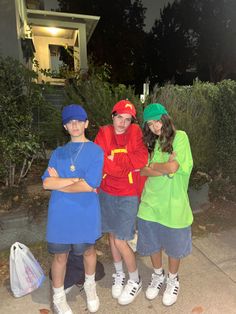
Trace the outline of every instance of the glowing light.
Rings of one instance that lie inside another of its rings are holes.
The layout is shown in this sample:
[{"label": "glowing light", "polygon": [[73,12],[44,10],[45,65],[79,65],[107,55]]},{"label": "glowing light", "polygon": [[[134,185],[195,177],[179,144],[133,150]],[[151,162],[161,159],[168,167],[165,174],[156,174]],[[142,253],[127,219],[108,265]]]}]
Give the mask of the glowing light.
[{"label": "glowing light", "polygon": [[60,29],[53,27],[49,27],[48,30],[51,34],[55,36],[56,35],[57,35],[60,30]]}]

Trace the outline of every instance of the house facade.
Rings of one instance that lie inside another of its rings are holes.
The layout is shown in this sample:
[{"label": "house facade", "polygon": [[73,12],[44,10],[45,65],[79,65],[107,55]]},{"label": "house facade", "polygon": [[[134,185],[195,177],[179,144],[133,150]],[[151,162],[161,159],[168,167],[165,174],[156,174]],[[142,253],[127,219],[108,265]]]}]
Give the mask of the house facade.
[{"label": "house facade", "polygon": [[[63,75],[63,69],[87,71],[88,67],[87,54],[87,45],[93,33],[100,18],[96,16],[67,13],[49,10],[48,5],[49,1],[31,0],[0,0],[0,55],[13,57],[32,69],[38,71],[38,82],[49,82],[53,84],[63,84],[64,80]],[[48,77],[47,73],[52,73]]]}]

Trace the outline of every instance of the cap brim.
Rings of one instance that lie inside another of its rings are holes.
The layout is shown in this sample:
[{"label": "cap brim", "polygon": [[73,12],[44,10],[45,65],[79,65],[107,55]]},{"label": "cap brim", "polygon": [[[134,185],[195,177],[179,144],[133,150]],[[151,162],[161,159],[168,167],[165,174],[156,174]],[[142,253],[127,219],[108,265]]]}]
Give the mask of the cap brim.
[{"label": "cap brim", "polygon": [[79,115],[72,115],[74,116],[70,116],[64,119],[63,121],[63,125],[67,124],[68,122],[72,120],[76,120],[85,122],[87,119],[87,117]]},{"label": "cap brim", "polygon": [[127,111],[125,110],[120,111],[118,110],[119,111],[116,110],[112,112],[112,115],[115,111],[117,114],[129,114],[134,118],[136,119],[136,115],[132,114],[128,109]]}]

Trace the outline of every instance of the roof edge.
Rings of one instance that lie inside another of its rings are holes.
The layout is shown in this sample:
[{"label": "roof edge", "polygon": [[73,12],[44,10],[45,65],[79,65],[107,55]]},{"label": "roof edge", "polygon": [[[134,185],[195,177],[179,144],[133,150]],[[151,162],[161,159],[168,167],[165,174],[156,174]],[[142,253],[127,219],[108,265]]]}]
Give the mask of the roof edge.
[{"label": "roof edge", "polygon": [[91,20],[93,20],[97,22],[101,19],[100,18],[99,16],[88,15],[78,14],[62,12],[54,11],[36,10],[31,9],[27,9],[27,14],[37,14],[47,16],[56,16],[61,17],[76,18]]}]

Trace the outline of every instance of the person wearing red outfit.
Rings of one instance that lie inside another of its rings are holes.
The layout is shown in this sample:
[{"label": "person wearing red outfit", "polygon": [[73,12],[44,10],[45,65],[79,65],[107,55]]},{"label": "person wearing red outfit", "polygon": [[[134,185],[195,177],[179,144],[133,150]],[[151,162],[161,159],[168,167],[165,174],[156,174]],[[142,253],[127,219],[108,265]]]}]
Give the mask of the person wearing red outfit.
[{"label": "person wearing red outfit", "polygon": [[[127,100],[122,100],[115,104],[112,110],[112,124],[100,127],[99,131],[95,139],[95,143],[99,145],[104,151],[104,158],[103,179],[99,191],[99,197],[102,213],[102,233],[109,233],[109,238],[110,246],[115,268],[115,274],[113,274],[112,297],[118,299],[118,304],[125,305],[131,303],[136,297],[142,289],[142,282],[138,272],[135,256],[127,241],[134,239],[137,212],[141,189],[140,184],[143,180],[140,176],[140,169],[144,167],[148,162],[148,153],[143,141],[143,136],[140,127],[135,123],[136,117],[136,110],[133,104]],[[123,260],[127,268],[129,275],[129,279],[125,286],[125,274],[123,268]]]}]

